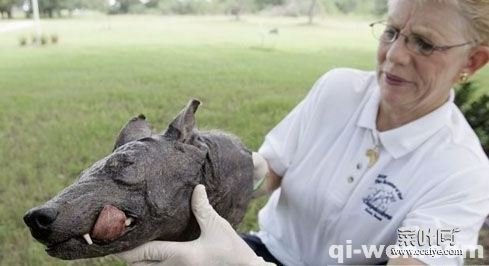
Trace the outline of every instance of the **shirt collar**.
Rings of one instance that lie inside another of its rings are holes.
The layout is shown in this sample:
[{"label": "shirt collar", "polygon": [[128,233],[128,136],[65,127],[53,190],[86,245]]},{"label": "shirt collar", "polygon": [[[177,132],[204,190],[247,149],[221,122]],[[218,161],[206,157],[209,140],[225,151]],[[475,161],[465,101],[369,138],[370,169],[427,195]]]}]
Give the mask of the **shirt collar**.
[{"label": "shirt collar", "polygon": [[376,121],[380,100],[380,90],[378,86],[375,86],[360,115],[357,124],[358,126],[372,130],[374,137],[378,137],[383,147],[396,159],[414,150],[445,125],[451,115],[453,102],[455,97],[453,88],[450,92],[449,100],[441,106],[430,113],[420,118],[402,126],[394,129],[382,132],[377,132]]}]

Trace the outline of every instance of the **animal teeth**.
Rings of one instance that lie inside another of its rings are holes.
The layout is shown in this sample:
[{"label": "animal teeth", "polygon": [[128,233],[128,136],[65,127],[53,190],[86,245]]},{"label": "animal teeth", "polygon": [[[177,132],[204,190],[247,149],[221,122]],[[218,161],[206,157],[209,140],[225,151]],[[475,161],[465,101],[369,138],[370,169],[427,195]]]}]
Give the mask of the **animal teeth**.
[{"label": "animal teeth", "polygon": [[125,221],[125,226],[130,226],[133,221],[133,218],[127,218]]},{"label": "animal teeth", "polygon": [[86,241],[88,245],[92,245],[93,243],[93,242],[89,234],[87,233],[88,234],[84,234],[83,237]]}]

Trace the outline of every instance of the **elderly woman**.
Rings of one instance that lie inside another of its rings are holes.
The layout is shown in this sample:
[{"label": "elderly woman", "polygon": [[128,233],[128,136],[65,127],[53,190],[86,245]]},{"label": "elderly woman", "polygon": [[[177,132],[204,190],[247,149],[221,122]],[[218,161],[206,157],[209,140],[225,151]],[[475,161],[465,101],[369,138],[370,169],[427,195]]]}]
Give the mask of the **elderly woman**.
[{"label": "elderly woman", "polygon": [[[462,256],[435,256],[392,258],[392,253],[380,248],[389,245],[425,250],[435,245],[460,247],[476,244],[479,229],[489,212],[489,162],[476,136],[453,101],[454,95],[452,88],[457,82],[465,81],[489,61],[489,1],[483,0],[390,0],[387,21],[370,24],[375,36],[380,40],[377,55],[378,65],[375,73],[349,69],[335,69],[321,77],[306,98],[268,134],[260,152],[269,165],[268,189],[274,192],[259,215],[260,232],[243,237],[249,247],[209,205],[202,186],[197,186],[193,196],[193,209],[202,230],[201,238],[187,243],[153,242],[121,255],[128,261],[142,263],[148,262],[165,265],[265,265],[264,260],[287,265],[367,264],[388,263],[425,264],[462,264]],[[372,253],[372,248],[380,250],[380,254]]]}]

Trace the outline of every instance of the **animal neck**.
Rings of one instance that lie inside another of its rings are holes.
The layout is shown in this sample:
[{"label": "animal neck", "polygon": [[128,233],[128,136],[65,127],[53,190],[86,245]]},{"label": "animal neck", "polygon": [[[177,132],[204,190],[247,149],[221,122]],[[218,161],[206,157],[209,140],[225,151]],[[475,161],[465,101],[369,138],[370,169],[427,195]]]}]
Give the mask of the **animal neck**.
[{"label": "animal neck", "polygon": [[212,203],[211,199],[214,193],[211,193],[218,188],[221,183],[222,185],[221,179],[222,177],[219,171],[218,163],[220,158],[219,149],[217,149],[217,145],[209,138],[203,136],[199,139],[201,139],[207,150],[207,154],[201,169],[200,182],[202,184],[206,187],[208,194],[210,202]]}]

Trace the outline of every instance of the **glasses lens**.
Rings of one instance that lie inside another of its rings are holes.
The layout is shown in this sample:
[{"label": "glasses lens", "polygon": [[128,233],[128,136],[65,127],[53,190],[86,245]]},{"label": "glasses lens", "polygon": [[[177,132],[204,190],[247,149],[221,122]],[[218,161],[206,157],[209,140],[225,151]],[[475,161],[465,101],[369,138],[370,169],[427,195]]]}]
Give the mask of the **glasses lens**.
[{"label": "glasses lens", "polygon": [[372,33],[375,38],[383,42],[387,42],[388,43],[392,42],[396,39],[397,35],[397,30],[394,28],[381,23],[377,23],[372,25]]},{"label": "glasses lens", "polygon": [[430,55],[433,51],[435,46],[429,42],[424,40],[420,37],[413,35],[415,36],[410,36],[407,42],[407,47],[411,50],[424,55]]}]

